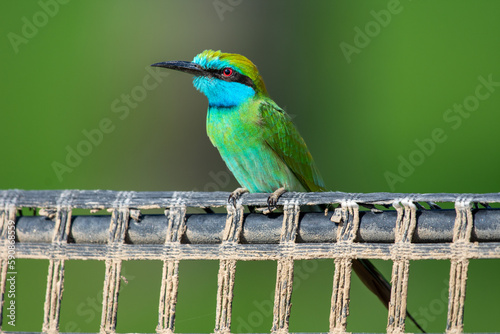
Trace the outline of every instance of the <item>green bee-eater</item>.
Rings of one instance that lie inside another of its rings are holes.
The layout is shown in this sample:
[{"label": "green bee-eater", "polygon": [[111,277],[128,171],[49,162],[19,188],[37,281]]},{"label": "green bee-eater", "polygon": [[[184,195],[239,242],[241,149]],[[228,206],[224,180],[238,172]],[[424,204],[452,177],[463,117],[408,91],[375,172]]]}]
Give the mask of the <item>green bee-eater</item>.
[{"label": "green bee-eater", "polygon": [[[196,89],[205,94],[208,99],[207,133],[212,143],[218,150],[226,164],[242,187],[233,192],[234,196],[238,196],[244,191],[275,193],[270,197],[272,205],[284,191],[309,192],[325,191],[324,182],[303,139],[284,110],[269,97],[263,80],[254,64],[244,56],[237,54],[223,53],[219,51],[206,50],[196,56],[192,62],[184,61],[168,61],[151,65],[181,71],[194,75],[193,83]],[[353,260],[353,268],[363,282],[388,307],[391,286],[368,260]]]}]

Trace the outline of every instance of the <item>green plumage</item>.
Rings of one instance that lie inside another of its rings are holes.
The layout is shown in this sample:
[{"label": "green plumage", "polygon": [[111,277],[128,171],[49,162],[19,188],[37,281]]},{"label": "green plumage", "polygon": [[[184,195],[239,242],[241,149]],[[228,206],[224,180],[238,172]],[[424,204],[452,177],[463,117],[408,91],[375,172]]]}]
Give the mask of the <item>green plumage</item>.
[{"label": "green plumage", "polygon": [[[308,192],[325,191],[324,184],[311,155],[303,139],[291,121],[290,117],[269,97],[263,81],[255,65],[245,57],[237,54],[224,53],[207,49],[195,57],[192,62],[178,61],[157,63],[152,65],[186,72],[194,75],[194,86],[207,96],[209,104],[207,119],[207,133],[212,143],[219,151],[223,159],[240,184],[251,192],[264,192],[271,193],[282,187],[287,191]],[[353,268],[366,286],[388,307],[391,286],[368,260],[353,259]]]},{"label": "green plumage", "polygon": [[304,141],[286,113],[267,97],[259,96],[254,98],[239,106],[238,110],[231,110],[216,108],[209,108],[207,120],[207,132],[212,142],[218,149],[222,157],[240,184],[251,192],[272,192],[282,187],[289,191],[324,191],[324,184]]},{"label": "green plumage", "polygon": [[[255,65],[245,57],[237,54],[223,53],[219,51],[206,50],[195,57],[193,61],[204,73],[194,78],[194,86],[206,95],[209,101],[207,121],[207,133],[214,146],[218,149],[225,162],[240,184],[251,192],[272,192],[282,187],[289,191],[324,191],[324,184],[306,144],[284,110],[269,98],[264,82]],[[224,76],[224,69],[233,72],[228,76]]]}]

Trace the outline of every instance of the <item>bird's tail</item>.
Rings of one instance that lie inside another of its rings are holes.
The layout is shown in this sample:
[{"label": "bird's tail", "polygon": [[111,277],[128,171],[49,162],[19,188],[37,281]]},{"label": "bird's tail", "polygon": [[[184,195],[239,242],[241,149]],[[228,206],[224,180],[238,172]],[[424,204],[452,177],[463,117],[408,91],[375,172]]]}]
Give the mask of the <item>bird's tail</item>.
[{"label": "bird's tail", "polygon": [[[352,267],[360,279],[366,286],[366,287],[378,297],[388,309],[391,293],[391,285],[369,260],[365,259],[354,259],[352,263]],[[407,310],[406,315],[419,329],[422,333],[426,333],[425,331],[411,315]]]},{"label": "bird's tail", "polygon": [[[366,259],[353,259],[352,266],[357,275],[366,287],[379,298],[379,299],[388,309],[391,295],[391,285],[372,263],[372,262]],[[301,208],[301,212],[321,212],[328,208],[328,205],[318,205],[314,206],[309,206],[305,208]],[[406,315],[416,326],[422,333],[426,333],[426,332],[406,309]]]}]

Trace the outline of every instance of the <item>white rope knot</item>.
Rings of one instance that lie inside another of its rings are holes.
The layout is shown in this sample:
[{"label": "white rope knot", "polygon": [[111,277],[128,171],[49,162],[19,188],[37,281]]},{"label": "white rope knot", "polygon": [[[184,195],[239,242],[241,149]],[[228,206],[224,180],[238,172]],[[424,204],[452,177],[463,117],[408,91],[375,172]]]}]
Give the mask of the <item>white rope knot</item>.
[{"label": "white rope knot", "polygon": [[341,219],[338,226],[337,235],[337,243],[345,242],[349,243],[353,242],[357,235],[358,230],[359,226],[359,205],[352,199],[348,199],[341,202]]},{"label": "white rope knot", "polygon": [[471,198],[459,198],[455,203],[456,216],[453,233],[453,243],[469,243],[472,231],[473,226],[472,203]]},{"label": "white rope knot", "polygon": [[296,203],[298,203],[297,199],[293,199],[289,201],[287,200],[283,208],[283,221],[280,238],[280,244],[285,244],[289,246],[294,246],[295,244],[296,236],[298,231],[300,211],[300,206]]},{"label": "white rope knot", "polygon": [[403,198],[395,200],[393,203],[393,207],[397,210],[397,217],[395,229],[395,246],[397,247],[399,243],[410,243],[416,226],[416,214],[417,208],[413,200],[408,197]]}]

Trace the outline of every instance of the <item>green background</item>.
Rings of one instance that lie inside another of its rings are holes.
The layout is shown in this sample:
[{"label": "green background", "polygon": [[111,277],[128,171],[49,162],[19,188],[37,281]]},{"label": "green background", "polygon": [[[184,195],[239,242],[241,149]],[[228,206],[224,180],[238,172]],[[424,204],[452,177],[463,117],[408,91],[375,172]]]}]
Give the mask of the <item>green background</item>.
[{"label": "green background", "polygon": [[[500,86],[480,87],[480,77],[500,83],[500,2],[496,1],[330,1],[190,1],[74,0],[65,2],[43,1],[0,1],[0,109],[0,189],[74,189],[231,191],[238,186],[205,135],[206,98],[192,88],[190,76],[178,72],[153,78],[147,65],[165,60],[189,60],[206,48],[244,54],[257,64],[272,98],[290,113],[305,139],[329,188],[349,192],[498,192]],[[122,283],[117,328],[119,332],[155,332],[161,271],[161,262],[130,261],[123,264],[123,275],[129,283]],[[275,262],[242,262],[238,263],[232,329],[241,332],[268,332],[272,324],[271,307],[276,267]],[[98,332],[104,263],[68,261],[66,269],[65,292],[61,314],[61,331]],[[190,262],[181,262],[176,332],[210,332],[214,329],[217,261]],[[327,331],[333,272],[332,261],[296,262],[296,278],[290,331]],[[421,261],[412,263],[409,287],[409,309],[429,332],[444,332],[446,322],[449,261]],[[500,331],[499,260],[472,260],[470,266],[465,315],[465,331]],[[47,261],[17,260],[17,326],[4,325],[4,330],[41,331]],[[353,277],[348,331],[385,331],[387,310],[361,284],[357,277]],[[85,132],[91,132],[104,122],[105,133],[90,146],[85,146]],[[448,109],[465,102],[471,110],[461,115]],[[67,161],[68,150],[83,150],[84,156]],[[391,262],[376,261],[383,272],[390,276]],[[346,57],[340,46],[348,44],[357,50]],[[53,165],[68,167],[58,176]],[[474,100],[477,88],[481,95],[484,99]],[[434,131],[442,134],[430,143]],[[406,326],[409,331],[418,331],[413,325]],[[427,143],[422,149],[416,143]]]}]

